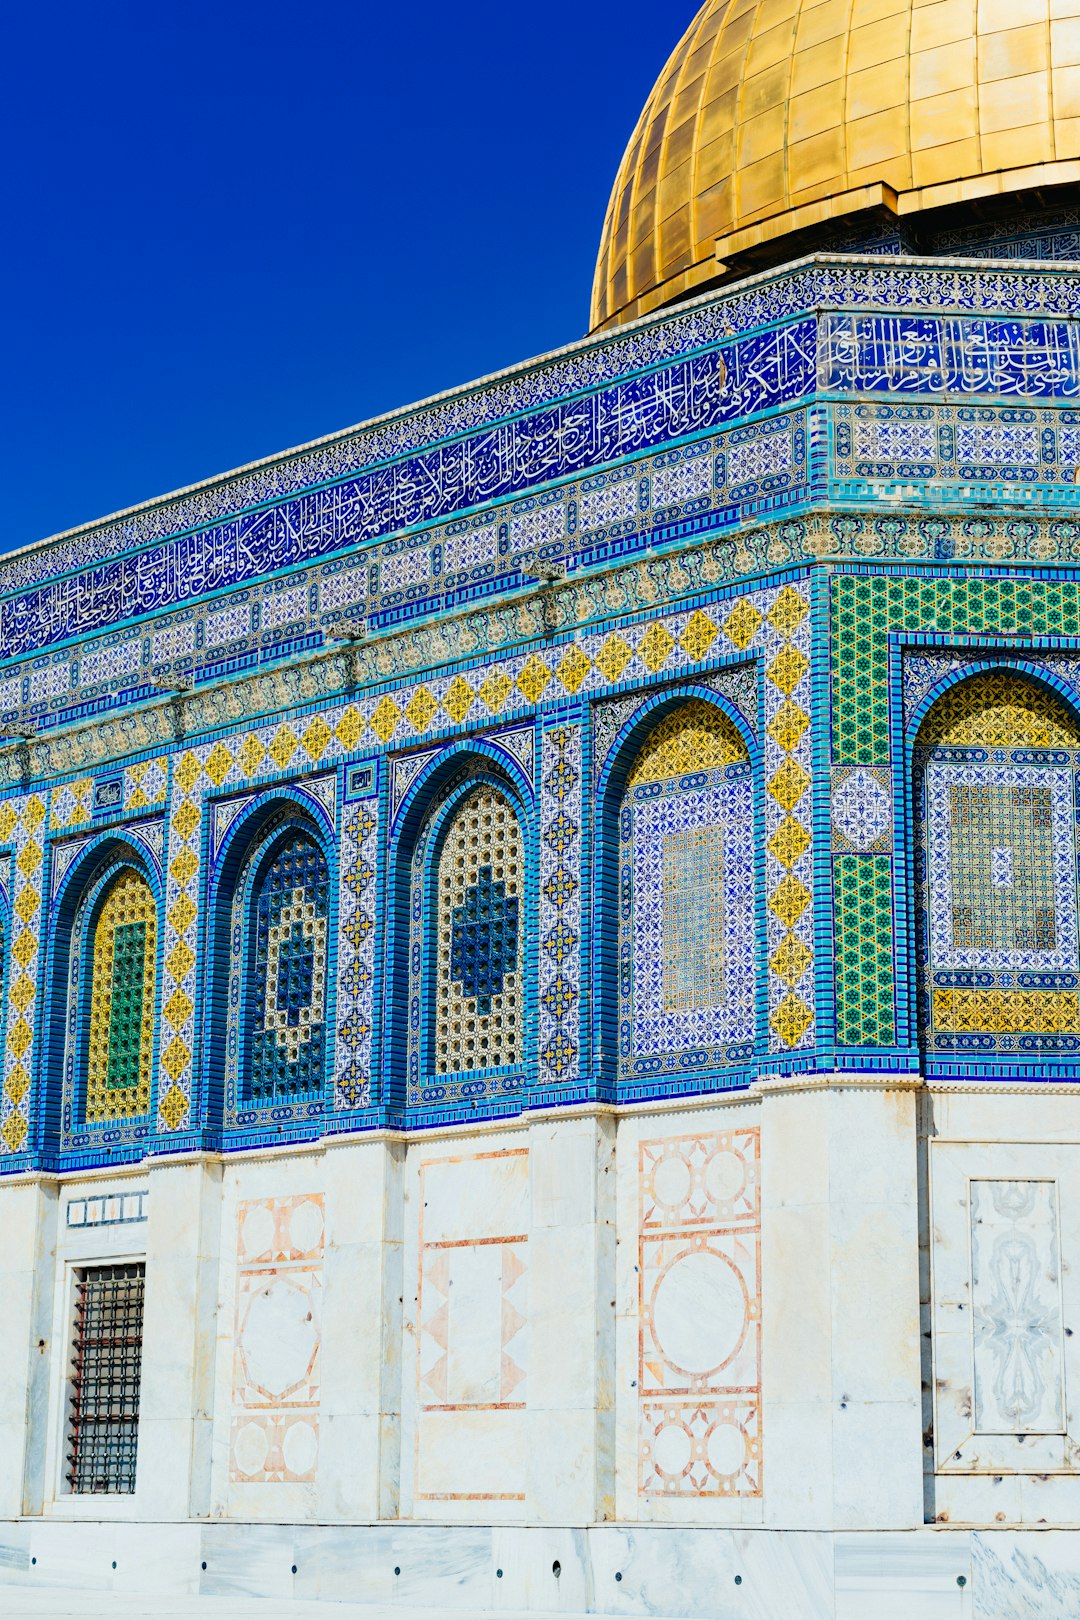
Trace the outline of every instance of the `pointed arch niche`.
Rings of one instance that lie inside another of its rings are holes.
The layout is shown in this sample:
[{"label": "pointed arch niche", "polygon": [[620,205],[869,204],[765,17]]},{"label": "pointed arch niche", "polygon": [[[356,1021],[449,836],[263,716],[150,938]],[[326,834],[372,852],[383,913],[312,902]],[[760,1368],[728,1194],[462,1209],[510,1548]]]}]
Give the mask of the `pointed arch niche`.
[{"label": "pointed arch niche", "polygon": [[407,815],[399,852],[399,913],[403,939],[407,930],[408,998],[406,1016],[399,1019],[400,1055],[405,1067],[405,1101],[410,1112],[446,1107],[520,1105],[534,1036],[530,1023],[535,992],[528,971],[528,819],[519,788],[491,757],[456,758],[420,787],[425,799],[411,826]]},{"label": "pointed arch niche", "polygon": [[312,1120],[322,1114],[330,1060],[333,1001],[333,957],[332,850],[310,811],[290,798],[274,796],[256,805],[231,831],[221,866],[215,903],[215,938],[207,1063],[210,1120],[220,1115],[226,1130],[247,1127],[266,1117],[281,1122]]},{"label": "pointed arch niche", "polygon": [[1080,723],[1071,708],[1047,686],[1012,669],[976,673],[949,687],[931,706],[918,728],[913,751],[915,846],[915,905],[919,1037],[927,1068],[983,1067],[1074,1066],[1080,1049],[1080,941],[1077,884]]},{"label": "pointed arch niche", "polygon": [[631,734],[608,793],[608,870],[615,879],[615,915],[606,932],[617,970],[607,1009],[605,1049],[615,1048],[619,1088],[640,1086],[656,1079],[704,1075],[750,1061],[754,1054],[756,1025],[756,942],[755,821],[753,763],[747,739],[733,719],[716,704],[690,696],[662,708],[651,723],[640,724]]},{"label": "pointed arch niche", "polygon": [[53,1009],[62,1020],[49,1044],[51,1053],[62,1053],[60,1097],[60,1147],[90,1146],[94,1136],[103,1132],[112,1146],[127,1142],[134,1127],[145,1136],[152,1103],[160,925],[158,895],[142,853],[126,843],[102,843],[72,875],[71,885],[56,916]]}]

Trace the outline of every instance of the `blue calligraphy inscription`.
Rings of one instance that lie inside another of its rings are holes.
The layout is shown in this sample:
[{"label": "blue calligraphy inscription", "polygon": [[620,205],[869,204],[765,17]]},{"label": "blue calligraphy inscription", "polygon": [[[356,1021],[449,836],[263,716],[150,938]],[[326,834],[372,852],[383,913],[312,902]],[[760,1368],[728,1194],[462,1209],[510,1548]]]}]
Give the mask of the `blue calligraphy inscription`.
[{"label": "blue calligraphy inscription", "polygon": [[808,318],[705,353],[365,473],[353,480],[159,544],[0,603],[0,642],[7,657],[77,637],[321,556],[448,516],[806,396],[815,385],[816,322]]},{"label": "blue calligraphy inscription", "polygon": [[833,313],[823,318],[819,351],[820,386],[824,390],[974,396],[991,395],[1061,401],[1080,398],[1080,335],[1075,322],[922,316],[876,316]]}]

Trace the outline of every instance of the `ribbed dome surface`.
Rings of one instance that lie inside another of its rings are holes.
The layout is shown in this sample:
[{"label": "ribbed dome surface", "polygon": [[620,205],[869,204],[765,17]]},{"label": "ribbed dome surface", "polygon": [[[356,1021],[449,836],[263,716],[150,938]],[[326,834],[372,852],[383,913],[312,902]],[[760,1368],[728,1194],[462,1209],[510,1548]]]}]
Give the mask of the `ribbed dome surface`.
[{"label": "ribbed dome surface", "polygon": [[999,192],[1080,179],[1080,0],[772,0],[707,0],[661,73],[629,143],[609,203],[594,282],[592,327],[628,320],[715,275],[717,256],[875,203],[874,187],[888,188],[883,201],[900,213]]}]

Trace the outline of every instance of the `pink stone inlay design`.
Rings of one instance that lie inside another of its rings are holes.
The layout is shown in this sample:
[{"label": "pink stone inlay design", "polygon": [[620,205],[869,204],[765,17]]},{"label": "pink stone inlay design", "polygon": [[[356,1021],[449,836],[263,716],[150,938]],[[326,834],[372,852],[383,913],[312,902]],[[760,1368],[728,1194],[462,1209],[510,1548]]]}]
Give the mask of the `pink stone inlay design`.
[{"label": "pink stone inlay design", "polygon": [[759,1130],[754,1128],[643,1141],[639,1147],[639,1486],[642,1494],[683,1497],[758,1496],[762,1491]]},{"label": "pink stone inlay design", "polygon": [[324,1230],[323,1195],[311,1195],[243,1201],[238,1210],[237,1247],[238,1270],[233,1355],[230,1480],[240,1483],[311,1482],[316,1476],[318,1453]]}]

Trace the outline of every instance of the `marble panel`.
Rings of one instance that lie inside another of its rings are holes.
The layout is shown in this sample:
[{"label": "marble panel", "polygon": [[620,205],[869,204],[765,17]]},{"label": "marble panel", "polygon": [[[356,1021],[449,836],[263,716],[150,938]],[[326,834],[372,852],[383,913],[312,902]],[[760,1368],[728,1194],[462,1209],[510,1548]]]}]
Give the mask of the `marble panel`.
[{"label": "marble panel", "polygon": [[837,1536],[834,1546],[835,1620],[914,1620],[967,1620],[970,1615],[971,1564],[967,1537],[961,1534],[945,1536],[926,1531],[894,1532]]},{"label": "marble panel", "polygon": [[487,1512],[526,1500],[528,1462],[526,1395],[529,1364],[529,1149],[510,1146],[437,1158],[422,1157],[418,1165],[419,1213],[417,1231],[415,1451],[410,1488],[414,1501],[476,1514],[471,1504],[488,1503]]},{"label": "marble panel", "polygon": [[1071,1256],[1080,1251],[1080,1202],[1075,1195],[1080,1149],[1048,1144],[964,1144],[933,1141],[930,1150],[932,1297],[937,1511],[966,1518],[962,1488],[944,1485],[942,1474],[1080,1475],[1080,1427],[1074,1410],[1080,1384],[1080,1356],[1064,1327],[1080,1313],[1080,1282],[1074,1281]]},{"label": "marble panel", "polygon": [[309,1484],[317,1477],[321,1365],[324,1226],[324,1195],[320,1192],[241,1201],[237,1219],[237,1280],[233,1353],[230,1479],[241,1484]]}]

